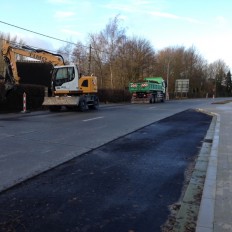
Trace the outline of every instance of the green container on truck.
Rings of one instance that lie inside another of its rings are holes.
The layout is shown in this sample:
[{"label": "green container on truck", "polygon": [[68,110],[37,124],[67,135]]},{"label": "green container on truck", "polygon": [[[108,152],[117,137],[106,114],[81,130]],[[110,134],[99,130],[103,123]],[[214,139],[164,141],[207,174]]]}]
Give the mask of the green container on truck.
[{"label": "green container on truck", "polygon": [[129,91],[132,95],[131,99],[131,103],[149,103],[164,102],[166,97],[166,83],[162,77],[146,77],[148,78],[144,78],[144,80],[140,82],[133,82],[129,83]]}]

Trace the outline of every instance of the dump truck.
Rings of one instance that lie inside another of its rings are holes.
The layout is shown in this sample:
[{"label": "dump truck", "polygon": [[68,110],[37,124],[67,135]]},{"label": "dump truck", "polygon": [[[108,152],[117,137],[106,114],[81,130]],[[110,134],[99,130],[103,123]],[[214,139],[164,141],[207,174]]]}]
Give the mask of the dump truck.
[{"label": "dump truck", "polygon": [[149,103],[164,102],[166,97],[166,83],[162,77],[145,77],[143,81],[137,82],[133,82],[129,83],[129,91],[132,95],[131,99],[131,103]]},{"label": "dump truck", "polygon": [[[40,49],[35,49],[31,47],[26,45],[20,46],[15,46],[6,41],[4,42],[1,52],[5,62],[6,66],[6,70],[5,75],[2,81],[4,82],[5,86],[5,92],[9,91],[16,86],[20,84],[20,78],[17,66],[17,61],[18,57],[25,57],[37,60],[43,63],[48,63],[52,64],[51,83],[51,87],[50,91],[46,91],[50,94],[44,98],[43,105],[48,107],[52,111],[58,111],[64,106],[68,108],[77,109],[81,111],[85,111],[89,108],[97,109],[99,105],[99,100],[97,94],[97,76],[81,76],[78,67],[74,64],[66,65],[63,58],[60,54],[56,54]],[[30,77],[33,79],[33,76]]]}]

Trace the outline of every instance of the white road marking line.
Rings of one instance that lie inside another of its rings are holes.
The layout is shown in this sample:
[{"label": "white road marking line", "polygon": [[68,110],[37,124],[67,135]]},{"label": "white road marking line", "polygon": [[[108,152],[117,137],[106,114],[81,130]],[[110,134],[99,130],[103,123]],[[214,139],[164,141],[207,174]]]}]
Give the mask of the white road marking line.
[{"label": "white road marking line", "polygon": [[153,106],[155,107],[149,107],[149,109],[153,109],[158,107]]},{"label": "white road marking line", "polygon": [[105,117],[95,117],[97,118],[93,118],[82,120],[85,122],[99,119],[100,119]]}]

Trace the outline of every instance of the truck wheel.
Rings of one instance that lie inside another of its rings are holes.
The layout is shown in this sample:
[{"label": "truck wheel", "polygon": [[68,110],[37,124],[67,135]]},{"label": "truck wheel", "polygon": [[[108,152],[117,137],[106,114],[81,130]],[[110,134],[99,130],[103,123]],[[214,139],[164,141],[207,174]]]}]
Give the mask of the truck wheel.
[{"label": "truck wheel", "polygon": [[156,94],[155,96],[155,103],[159,102],[158,101],[158,98]]},{"label": "truck wheel", "polygon": [[78,105],[78,110],[82,112],[86,111],[88,107],[87,103],[85,98],[81,98]]},{"label": "truck wheel", "polygon": [[150,103],[152,104],[155,103],[155,99],[153,95],[152,96],[150,99]]},{"label": "truck wheel", "polygon": [[98,97],[95,97],[95,98],[92,105],[89,105],[90,110],[91,109],[98,110],[99,108],[99,101]]}]

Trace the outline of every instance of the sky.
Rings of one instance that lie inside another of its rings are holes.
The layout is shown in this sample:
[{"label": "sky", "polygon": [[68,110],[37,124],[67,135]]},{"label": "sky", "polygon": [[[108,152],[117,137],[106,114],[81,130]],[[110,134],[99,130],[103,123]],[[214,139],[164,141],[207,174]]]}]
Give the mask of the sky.
[{"label": "sky", "polygon": [[149,40],[156,51],[169,47],[183,46],[187,48],[194,47],[202,57],[210,63],[218,60],[222,60],[232,69],[232,0],[14,0],[6,1],[0,0],[1,4],[0,25],[0,33],[9,33],[12,37],[16,36],[22,39],[28,45],[50,50],[55,50],[67,44],[65,43],[20,29],[18,27],[74,43],[80,41],[85,44],[89,33],[97,33],[104,30],[109,21],[118,15],[120,19],[120,26],[126,29],[126,35],[142,38]]}]

